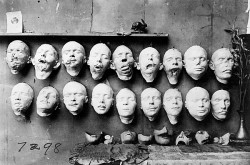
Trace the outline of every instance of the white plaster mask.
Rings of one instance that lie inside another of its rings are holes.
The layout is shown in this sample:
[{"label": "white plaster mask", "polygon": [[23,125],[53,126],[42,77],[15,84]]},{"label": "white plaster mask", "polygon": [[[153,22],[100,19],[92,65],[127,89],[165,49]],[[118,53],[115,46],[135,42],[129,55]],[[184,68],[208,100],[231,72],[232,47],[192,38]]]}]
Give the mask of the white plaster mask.
[{"label": "white plaster mask", "polygon": [[193,87],[193,88],[189,90],[186,96],[185,106],[189,112],[191,116],[195,118],[197,121],[201,121],[205,119],[205,118],[208,114],[210,111],[210,100],[208,91],[206,89],[199,87]]},{"label": "white plaster mask", "polygon": [[137,138],[137,134],[135,132],[129,131],[124,131],[126,132],[121,133],[120,137],[121,135],[121,142],[124,144],[132,144],[136,142]]},{"label": "white plaster mask", "polygon": [[102,78],[105,72],[110,66],[111,51],[110,50],[107,46],[108,45],[101,43],[97,43],[99,44],[94,45],[90,51],[89,59],[88,60],[87,64],[89,65],[91,74],[93,79],[96,80],[98,80]]},{"label": "white plaster mask", "polygon": [[138,142],[141,144],[145,144],[146,145],[151,144],[153,139],[153,135],[151,135],[147,136],[142,134],[138,134]]},{"label": "white plaster mask", "polygon": [[150,47],[148,47],[144,49],[140,52],[139,59],[139,65],[137,65],[137,69],[140,70],[143,77],[146,81],[147,82],[153,82],[157,75],[158,71],[162,69],[163,67],[161,63],[160,62],[160,55],[158,51],[154,48]]},{"label": "white plaster mask", "polygon": [[167,76],[168,79],[170,84],[174,85],[178,83],[178,78],[181,72],[183,67],[182,58],[181,52],[176,49],[172,48],[174,49],[169,49],[169,50],[165,52],[163,60],[163,64],[165,72],[166,72]]},{"label": "white plaster mask", "polygon": [[14,40],[8,45],[6,58],[5,58],[8,65],[12,74],[18,74],[29,62],[30,64],[30,52],[29,48],[23,41],[19,40]]},{"label": "white plaster mask", "polygon": [[181,92],[177,89],[168,89],[165,93],[163,99],[163,106],[166,112],[168,117],[171,124],[177,124],[178,122],[178,118],[180,113],[181,113],[183,105],[182,97]]},{"label": "white plaster mask", "polygon": [[231,134],[229,133],[224,134],[223,136],[219,137],[215,137],[214,139],[214,143],[218,143],[222,145],[228,145],[230,142],[230,138]]},{"label": "white plaster mask", "polygon": [[59,103],[60,99],[59,100],[59,95],[58,91],[54,88],[50,86],[46,87],[44,87],[39,93],[37,97],[36,103],[37,109],[37,114],[42,117],[49,116],[59,107]]},{"label": "white plaster mask", "polygon": [[199,46],[195,45],[196,46],[193,46],[188,49],[187,50],[184,55],[184,66],[188,75],[193,79],[195,80],[199,80],[205,73],[207,69],[208,65],[207,54],[206,50]]},{"label": "white plaster mask", "polygon": [[13,112],[14,110],[15,115],[21,115],[21,116],[25,115],[25,113],[30,106],[33,100],[34,94],[34,92],[32,88],[26,83],[17,83],[13,88],[11,92],[11,105]]},{"label": "white plaster mask", "polygon": [[86,88],[80,83],[75,81],[71,81],[64,86],[63,91],[63,95],[64,103],[66,107],[72,115],[77,115],[81,112],[83,111],[83,105],[88,102],[88,98]]},{"label": "white plaster mask", "polygon": [[113,91],[111,87],[103,83],[100,83],[94,87],[92,93],[92,97],[91,104],[93,107],[96,113],[102,115],[102,114],[106,114],[110,109],[113,104]]},{"label": "white plaster mask", "polygon": [[197,131],[195,135],[195,138],[197,142],[201,145],[208,143],[209,143],[210,140],[210,136],[207,131],[201,130],[199,131]]},{"label": "white plaster mask", "polygon": [[110,67],[115,70],[117,74],[119,79],[124,80],[129,80],[132,78],[133,74],[133,68],[135,65],[135,64],[132,52],[129,48],[123,45],[121,45],[117,47],[113,53],[112,59],[112,63]]},{"label": "white plaster mask", "polygon": [[143,111],[145,115],[150,121],[154,121],[155,119],[158,114],[162,104],[161,97],[161,93],[155,88],[146,88],[141,94],[141,108]]},{"label": "white plaster mask", "polygon": [[211,69],[212,70],[213,70],[217,80],[221,83],[226,84],[227,84],[229,79],[231,78],[232,74],[232,72],[234,64],[234,58],[229,49],[227,48],[223,48],[216,50],[213,54],[210,61],[209,65]]},{"label": "white plaster mask", "polygon": [[127,124],[133,123],[132,122],[134,118],[134,114],[137,103],[136,102],[136,98],[135,94],[131,90],[127,88],[124,88],[120,90],[116,96],[116,105],[118,112],[120,118],[122,123]]},{"label": "white plaster mask", "polygon": [[48,44],[42,44],[37,50],[35,56],[32,60],[32,64],[34,65],[35,69],[35,74],[37,79],[41,79],[42,80],[48,78],[52,71],[56,69],[60,66],[60,64],[57,52],[53,46]]},{"label": "white plaster mask", "polygon": [[173,135],[173,131],[172,130],[168,130],[165,126],[160,130],[154,130],[154,135],[156,143],[162,145],[170,145],[172,140]]},{"label": "white plaster mask", "polygon": [[212,111],[212,115],[213,115],[215,119],[220,120],[224,120],[227,116],[228,110],[230,106],[230,96],[228,91],[224,90],[219,90],[217,91],[213,94],[211,99]]},{"label": "white plaster mask", "polygon": [[91,134],[87,132],[85,132],[85,136],[87,141],[88,142],[92,144],[98,144],[100,140],[103,135],[102,131],[99,135],[93,134]]},{"label": "white plaster mask", "polygon": [[181,144],[189,145],[192,140],[192,138],[191,133],[192,135],[191,131],[181,131],[181,133],[177,136],[176,141],[175,145],[176,143],[176,145]]},{"label": "white plaster mask", "polygon": [[82,68],[83,64],[84,64],[86,63],[86,59],[85,50],[83,46],[77,42],[73,41],[69,41],[63,46],[62,51],[62,63],[65,65],[67,73],[68,73],[72,76],[77,76],[80,72]]}]

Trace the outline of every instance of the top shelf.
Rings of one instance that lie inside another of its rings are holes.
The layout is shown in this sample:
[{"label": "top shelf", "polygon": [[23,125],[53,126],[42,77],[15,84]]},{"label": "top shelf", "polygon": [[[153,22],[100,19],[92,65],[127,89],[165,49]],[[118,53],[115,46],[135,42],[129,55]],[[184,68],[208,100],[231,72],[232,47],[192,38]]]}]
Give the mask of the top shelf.
[{"label": "top shelf", "polygon": [[91,33],[77,34],[59,33],[0,33],[0,37],[17,36],[22,36],[26,37],[31,36],[37,37],[41,36],[46,37],[44,36],[59,37],[68,37],[66,36],[73,37],[78,37],[85,36],[96,37],[94,36],[100,37],[104,36],[105,37],[168,37],[169,35],[165,33],[161,33],[145,34],[137,34],[135,33],[127,35],[125,33],[123,36],[123,34],[109,33]]}]

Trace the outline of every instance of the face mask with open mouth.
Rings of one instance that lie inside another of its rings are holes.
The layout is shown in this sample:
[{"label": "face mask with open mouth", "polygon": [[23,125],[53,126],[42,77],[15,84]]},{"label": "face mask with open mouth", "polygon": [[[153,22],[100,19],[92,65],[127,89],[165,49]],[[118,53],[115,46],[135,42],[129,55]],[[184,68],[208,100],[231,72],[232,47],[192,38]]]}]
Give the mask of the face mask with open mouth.
[{"label": "face mask with open mouth", "polygon": [[172,141],[173,131],[171,130],[166,130],[168,129],[164,126],[161,130],[154,130],[154,135],[156,143],[160,144],[161,145],[170,145]]},{"label": "face mask with open mouth", "polygon": [[196,141],[201,145],[206,144],[210,142],[210,136],[207,131],[201,130],[200,130],[196,132],[195,137]]},{"label": "face mask with open mouth", "polygon": [[136,140],[137,137],[135,132],[130,131],[126,131],[124,132],[120,135],[121,137],[121,142],[124,144],[131,144],[135,143],[137,139]]},{"label": "face mask with open mouth", "polygon": [[180,144],[189,145],[192,140],[192,132],[190,131],[181,131],[181,133],[177,136],[176,141],[176,145]]}]

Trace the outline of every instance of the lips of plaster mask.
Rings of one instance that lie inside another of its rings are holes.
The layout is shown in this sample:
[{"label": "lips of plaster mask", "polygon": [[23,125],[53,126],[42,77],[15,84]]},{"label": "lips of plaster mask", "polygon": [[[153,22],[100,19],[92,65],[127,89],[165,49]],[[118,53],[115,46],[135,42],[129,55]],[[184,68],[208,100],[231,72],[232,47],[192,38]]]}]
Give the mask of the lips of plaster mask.
[{"label": "lips of plaster mask", "polygon": [[21,116],[25,115],[25,113],[30,106],[33,100],[34,94],[34,92],[32,88],[26,83],[17,83],[13,88],[11,92],[11,98],[10,96],[11,101],[11,105],[13,112],[14,110],[15,115],[21,115]]},{"label": "lips of plaster mask", "polygon": [[173,131],[171,130],[166,130],[168,129],[164,126],[161,130],[154,130],[154,135],[156,143],[160,144],[161,145],[170,145],[171,141],[172,141]]},{"label": "lips of plaster mask", "polygon": [[151,135],[147,136],[142,134],[138,134],[138,140],[140,144],[147,144],[145,145],[150,144],[152,143],[153,135]]},{"label": "lips of plaster mask", "polygon": [[192,132],[190,131],[181,131],[181,133],[177,136],[176,141],[176,145],[181,144],[189,145],[192,140],[192,137],[191,136]]},{"label": "lips of plaster mask", "polygon": [[229,49],[227,48],[222,48],[217,50],[212,54],[211,60],[209,64],[209,68],[210,66],[211,70],[213,70],[217,80],[221,83],[223,84],[227,84],[232,75],[232,72],[234,64],[234,58]]},{"label": "lips of plaster mask", "polygon": [[48,78],[52,72],[54,70],[58,68],[59,68],[60,64],[58,54],[54,47],[52,45],[48,44],[42,44],[37,50],[35,56],[32,60],[32,64],[34,65],[35,69],[35,74],[37,79],[39,79],[43,80]]},{"label": "lips of plaster mask", "polygon": [[147,82],[153,82],[157,75],[158,71],[162,69],[163,67],[161,63],[160,62],[160,54],[155,48],[151,47],[148,47],[144,49],[140,52],[139,59],[139,64],[137,65],[137,69],[140,70],[143,77],[146,81]]},{"label": "lips of plaster mask", "polygon": [[77,76],[80,72],[82,68],[82,66],[86,63],[86,59],[85,50],[83,46],[77,42],[73,41],[69,41],[63,46],[62,51],[62,63],[65,65],[67,73],[68,73],[72,76]]},{"label": "lips of plaster mask", "polygon": [[99,44],[94,45],[90,51],[89,60],[88,58],[87,64],[89,65],[91,74],[93,79],[96,80],[97,80],[101,79],[104,75],[105,71],[110,67],[110,62],[111,52],[107,45],[102,43],[97,43]]},{"label": "lips of plaster mask", "polygon": [[197,131],[195,135],[195,138],[197,142],[201,145],[208,143],[209,143],[210,140],[210,136],[207,131],[201,130],[199,131]]},{"label": "lips of plaster mask", "polygon": [[100,140],[102,135],[103,135],[102,131],[99,135],[91,134],[87,132],[85,132],[85,136],[87,141],[88,142],[92,144],[95,144],[99,143]]},{"label": "lips of plaster mask", "polygon": [[183,63],[184,61],[184,66],[188,75],[193,79],[195,80],[199,80],[205,73],[207,69],[208,66],[207,53],[204,48],[196,45],[191,47],[185,52]]},{"label": "lips of plaster mask", "polygon": [[128,131],[123,132],[120,136],[121,136],[121,142],[124,144],[132,144],[136,142],[137,138],[137,134],[134,132]]},{"label": "lips of plaster mask", "polygon": [[168,79],[170,84],[174,85],[178,83],[178,78],[182,70],[183,65],[182,61],[182,57],[181,52],[180,52],[176,49],[172,48],[174,49],[169,49],[169,50],[165,52],[163,60],[163,64],[165,72],[166,72],[167,76]]},{"label": "lips of plaster mask", "polygon": [[117,74],[119,79],[124,80],[129,80],[132,78],[133,74],[133,67],[135,67],[135,64],[132,52],[129,48],[123,45],[119,46],[118,46],[115,50],[112,57],[112,61],[113,61],[111,65],[110,66],[111,69],[115,70]]},{"label": "lips of plaster mask", "polygon": [[31,62],[30,59],[30,50],[28,46],[22,41],[20,40],[13,40],[8,46],[7,51],[6,58],[5,58],[8,65],[10,69],[12,74],[18,74],[27,64]]}]

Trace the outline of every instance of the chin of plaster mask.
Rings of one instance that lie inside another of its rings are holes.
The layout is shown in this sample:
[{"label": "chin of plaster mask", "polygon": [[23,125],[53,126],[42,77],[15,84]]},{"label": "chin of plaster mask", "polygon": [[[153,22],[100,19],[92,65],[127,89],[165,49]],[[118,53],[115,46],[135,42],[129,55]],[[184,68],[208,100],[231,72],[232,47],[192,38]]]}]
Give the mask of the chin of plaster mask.
[{"label": "chin of plaster mask", "polygon": [[135,132],[127,131],[126,131],[122,133],[121,136],[121,142],[124,144],[132,144],[136,142],[137,138],[137,136]]},{"label": "chin of plaster mask", "polygon": [[162,104],[161,97],[161,93],[155,88],[146,88],[141,94],[141,109],[143,110],[144,114],[150,121],[154,121],[159,112],[160,109]]},{"label": "chin of plaster mask", "polygon": [[93,88],[92,95],[91,105],[92,105],[96,113],[102,115],[102,114],[106,114],[109,110],[113,104],[113,91],[111,87],[103,83],[100,83]]},{"label": "chin of plaster mask", "polygon": [[85,51],[84,47],[80,44],[74,41],[69,41],[63,46],[62,51],[62,63],[65,65],[67,73],[68,73],[72,76],[77,76],[80,72],[82,68],[82,67],[86,62],[86,58]]},{"label": "chin of plaster mask", "polygon": [[166,130],[168,129],[164,126],[161,130],[154,130],[154,135],[156,143],[162,145],[170,145],[171,141],[172,141],[173,131],[171,130]]},{"label": "chin of plaster mask", "polygon": [[176,145],[181,144],[189,145],[192,140],[191,133],[191,131],[183,131],[177,136],[176,141]]},{"label": "chin of plaster mask", "polygon": [[13,40],[8,46],[7,51],[6,58],[5,58],[8,65],[12,74],[18,74],[29,62],[30,64],[30,51],[28,46],[22,41],[18,40]]},{"label": "chin of plaster mask", "polygon": [[218,143],[222,145],[228,145],[230,141],[230,138],[231,134],[229,133],[227,133],[221,137],[217,138],[219,137],[215,137],[214,140],[215,143]]},{"label": "chin of plaster mask", "polygon": [[120,90],[116,96],[116,105],[118,113],[122,123],[124,124],[128,124],[132,123],[132,122],[134,118],[134,114],[137,103],[136,102],[136,97],[134,93],[134,92],[127,88],[124,88]]},{"label": "chin of plaster mask", "polygon": [[161,63],[160,62],[160,55],[158,51],[154,48],[150,47],[148,47],[144,49],[140,52],[139,59],[139,64],[137,65],[137,69],[140,70],[143,77],[146,81],[147,82],[153,82],[157,75],[158,71],[162,69],[163,67]]},{"label": "chin of plaster mask", "polygon": [[36,106],[37,104],[37,114],[42,117],[51,115],[57,109],[59,105],[59,95],[58,91],[54,88],[49,86],[50,87],[44,87],[39,93],[37,97]]},{"label": "chin of plaster mask", "polygon": [[210,139],[210,136],[207,131],[199,130],[201,131],[197,131],[195,135],[195,138],[197,142],[201,145],[208,143],[209,143]]},{"label": "chin of plaster mask", "polygon": [[228,91],[224,90],[219,90],[217,91],[213,94],[211,99],[212,111],[212,115],[213,115],[215,119],[219,120],[223,121],[222,120],[226,119],[229,107],[230,107],[230,96]]},{"label": "chin of plaster mask", "polygon": [[182,58],[181,52],[180,52],[176,49],[172,48],[174,49],[169,49],[169,50],[165,52],[163,60],[163,64],[165,72],[166,72],[167,76],[168,79],[170,84],[174,85],[178,83],[178,79],[183,67]]},{"label": "chin of plaster mask", "polygon": [[150,144],[152,143],[153,135],[146,136],[142,134],[138,134],[138,140],[140,144],[147,144],[145,145]]},{"label": "chin of plaster mask", "polygon": [[115,70],[117,74],[119,79],[124,80],[129,80],[132,78],[133,74],[133,67],[135,67],[135,63],[132,52],[129,48],[123,45],[119,46],[118,46],[114,52],[112,58],[112,63],[110,67]]},{"label": "chin of plaster mask", "polygon": [[96,80],[98,80],[102,78],[105,72],[110,66],[110,61],[111,53],[110,49],[106,45],[102,43],[97,43],[99,44],[94,45],[90,51],[89,59],[88,60],[87,64],[89,65],[91,74],[93,79]]},{"label": "chin of plaster mask", "polygon": [[179,90],[177,89],[168,89],[165,93],[163,99],[163,105],[166,112],[169,120],[171,124],[176,124],[178,123],[178,119],[180,112],[181,114],[183,104],[182,97],[182,96]]},{"label": "chin of plaster mask", "polygon": [[209,114],[210,110],[210,100],[208,91],[206,89],[199,87],[193,87],[195,88],[190,89],[187,94],[186,97],[185,106],[189,112],[192,117],[198,121],[200,121],[204,120],[207,115]]},{"label": "chin of plaster mask", "polygon": [[25,113],[30,106],[32,102],[34,96],[34,92],[32,88],[29,85],[25,83],[17,83],[13,88],[11,92],[11,105],[13,112],[14,110],[15,115],[25,115]]},{"label": "chin of plaster mask", "polygon": [[102,132],[98,135],[87,133],[89,132],[85,132],[85,136],[87,141],[88,142],[92,144],[96,144],[99,143],[101,138],[103,134]]},{"label": "chin of plaster mask", "polygon": [[63,91],[63,95],[64,103],[66,107],[72,115],[78,115],[83,109],[83,105],[88,102],[87,92],[85,86],[80,83],[73,81],[71,81],[64,86]]},{"label": "chin of plaster mask", "polygon": [[208,66],[207,53],[202,47],[196,45],[191,47],[185,52],[184,57],[184,65],[187,73],[191,78],[195,80],[199,80],[205,73],[207,69]]},{"label": "chin of plaster mask", "polygon": [[234,58],[229,49],[227,48],[222,48],[217,50],[212,54],[211,60],[209,64],[209,68],[210,66],[211,70],[213,70],[217,80],[221,83],[226,84],[227,84],[229,79],[231,78],[232,74],[232,72],[234,64]]},{"label": "chin of plaster mask", "polygon": [[59,68],[60,64],[58,54],[54,47],[52,45],[46,44],[42,44],[37,50],[35,56],[32,60],[32,64],[34,65],[35,69],[35,74],[37,79],[42,79],[40,80],[46,79],[49,77],[53,70]]}]

